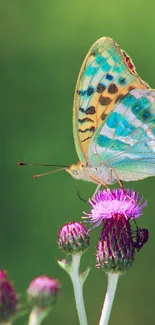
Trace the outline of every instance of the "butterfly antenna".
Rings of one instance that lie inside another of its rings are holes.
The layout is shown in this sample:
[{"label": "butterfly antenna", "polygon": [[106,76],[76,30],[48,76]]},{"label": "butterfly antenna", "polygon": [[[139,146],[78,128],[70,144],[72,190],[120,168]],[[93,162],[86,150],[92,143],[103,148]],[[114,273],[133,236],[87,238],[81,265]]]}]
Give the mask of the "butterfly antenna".
[{"label": "butterfly antenna", "polygon": [[64,170],[64,168],[60,168],[60,169],[55,170],[44,173],[35,175],[34,174],[33,178],[39,178],[39,177],[51,174],[58,172],[62,170]]},{"label": "butterfly antenna", "polygon": [[41,166],[46,167],[60,167],[67,168],[70,166],[55,164],[45,164],[31,163],[22,162],[18,162],[18,164],[16,165],[21,166],[39,166],[43,167]]},{"label": "butterfly antenna", "polygon": [[55,173],[65,169],[66,168],[70,166],[61,165],[49,164],[44,164],[32,163],[34,164],[30,163],[22,162],[18,162],[18,166],[33,166],[48,167],[61,167],[60,169],[54,170],[41,174],[37,174],[32,177],[35,178],[39,178],[39,177]]}]

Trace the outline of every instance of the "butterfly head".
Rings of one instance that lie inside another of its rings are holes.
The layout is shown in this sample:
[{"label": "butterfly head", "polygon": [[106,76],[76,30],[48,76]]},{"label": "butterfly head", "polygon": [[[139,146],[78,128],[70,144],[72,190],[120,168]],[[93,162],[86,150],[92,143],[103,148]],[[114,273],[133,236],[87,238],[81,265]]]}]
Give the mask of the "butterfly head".
[{"label": "butterfly head", "polygon": [[78,164],[73,164],[70,166],[64,169],[74,178],[77,179],[81,179],[81,178],[83,171],[83,166],[81,162],[76,163]]}]

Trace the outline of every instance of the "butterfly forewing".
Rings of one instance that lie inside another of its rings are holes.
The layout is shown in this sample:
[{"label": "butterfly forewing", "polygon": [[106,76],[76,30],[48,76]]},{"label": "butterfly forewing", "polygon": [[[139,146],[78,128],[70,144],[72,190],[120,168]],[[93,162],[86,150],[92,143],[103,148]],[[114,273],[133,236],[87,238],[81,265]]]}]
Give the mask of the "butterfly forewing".
[{"label": "butterfly forewing", "polygon": [[[95,163],[95,159],[97,159],[98,152],[96,149],[91,153],[93,157],[88,156],[88,149],[90,153],[90,144],[96,145],[96,133],[100,132],[100,128],[104,126],[106,119],[113,110],[117,103],[121,101],[127,93],[131,92],[134,88],[141,89],[149,89],[148,85],[140,79],[136,72],[133,64],[131,60],[124,51],[122,51],[118,45],[114,41],[105,37],[100,39],[92,46],[85,59],[80,71],[75,91],[73,114],[73,130],[76,149],[80,160],[85,165]],[[99,159],[101,159],[100,154],[99,155]]]}]

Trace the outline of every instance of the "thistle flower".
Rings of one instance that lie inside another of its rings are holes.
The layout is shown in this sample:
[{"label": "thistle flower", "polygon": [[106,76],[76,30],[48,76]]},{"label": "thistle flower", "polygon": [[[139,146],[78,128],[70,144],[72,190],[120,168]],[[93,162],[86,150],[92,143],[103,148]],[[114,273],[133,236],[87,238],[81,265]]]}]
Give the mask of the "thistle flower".
[{"label": "thistle flower", "polygon": [[96,254],[96,266],[105,270],[105,272],[119,273],[123,273],[130,268],[134,260],[135,256],[135,250],[141,248],[148,238],[148,232],[145,228],[145,231],[141,229],[136,226],[136,230],[134,232],[131,228],[130,221],[132,219],[134,220],[139,217],[142,213],[143,209],[146,205],[146,203],[143,199],[139,199],[139,194],[131,190],[115,189],[111,191],[109,189],[107,190],[99,191],[95,196],[93,200],[89,200],[89,202],[92,207],[91,213],[85,215],[90,220],[90,224],[94,224],[93,228],[98,225],[103,224],[103,228],[101,234],[100,239],[97,245]]},{"label": "thistle flower", "polygon": [[84,226],[81,223],[77,222],[70,222],[66,224],[59,230],[58,237],[58,244],[60,248],[61,249],[65,251],[65,253],[76,254],[76,253],[85,251],[89,246],[90,244],[90,238],[88,232]]},{"label": "thistle flower", "polygon": [[89,202],[92,207],[91,213],[87,214],[86,212],[85,214],[90,220],[89,219],[90,224],[95,224],[95,226],[99,226],[105,219],[109,219],[114,217],[115,216],[119,216],[123,215],[126,220],[135,219],[139,217],[142,213],[143,209],[146,205],[146,201],[143,201],[143,198],[139,200],[139,193],[137,193],[133,190],[127,189],[126,190],[119,188],[121,189],[107,190],[102,190],[98,192],[92,200],[90,198]]},{"label": "thistle flower", "polygon": [[39,276],[31,281],[27,290],[28,298],[29,302],[34,306],[36,307],[43,308],[51,307],[56,302],[58,294],[60,287],[60,285],[58,281],[52,278],[45,276]]},{"label": "thistle flower", "polygon": [[3,270],[0,270],[0,323],[6,324],[7,323],[8,323],[15,314],[17,310],[17,296],[12,285],[7,278],[7,277]]},{"label": "thistle flower", "polygon": [[[107,292],[105,297],[100,319],[99,325],[107,325],[108,323],[114,298],[117,286],[119,276],[130,268],[134,260],[136,251],[140,250],[147,241],[149,233],[147,229],[139,229],[135,220],[137,218],[142,214],[143,209],[146,205],[146,203],[143,199],[139,199],[139,194],[132,190],[117,189],[111,190],[107,190],[99,191],[89,202],[92,208],[89,214],[85,213],[87,219],[93,227],[91,229],[96,227],[102,224],[102,230],[96,250],[96,266],[103,269],[108,274],[108,283]],[[130,220],[134,220],[136,225],[136,229],[132,231]]]}]

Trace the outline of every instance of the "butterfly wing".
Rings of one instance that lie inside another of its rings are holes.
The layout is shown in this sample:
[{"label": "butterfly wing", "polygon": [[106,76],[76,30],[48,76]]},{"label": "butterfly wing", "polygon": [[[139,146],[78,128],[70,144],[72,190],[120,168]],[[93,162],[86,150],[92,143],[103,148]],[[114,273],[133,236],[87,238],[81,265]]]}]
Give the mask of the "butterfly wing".
[{"label": "butterfly wing", "polygon": [[115,171],[120,179],[126,181],[142,179],[146,177],[155,175],[155,91],[153,90],[134,89],[122,98],[114,107],[112,112],[107,117],[104,123],[99,127],[91,143],[88,154],[91,165],[104,165],[108,167],[112,167]]},{"label": "butterfly wing", "polygon": [[73,117],[73,132],[76,150],[80,160],[85,165],[89,165],[88,156],[88,150],[93,137],[102,124],[103,125],[106,118],[113,108],[116,103],[126,94],[134,88],[143,89],[149,89],[148,85],[138,76],[131,60],[127,55],[111,38],[103,37],[94,44],[89,51],[84,61],[80,71],[76,86],[74,98]]}]

